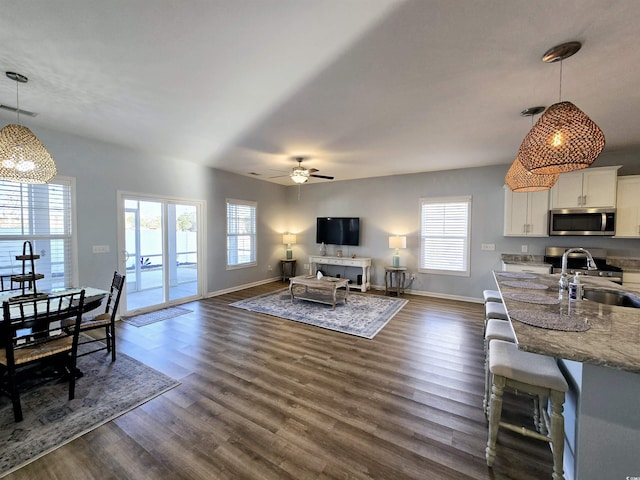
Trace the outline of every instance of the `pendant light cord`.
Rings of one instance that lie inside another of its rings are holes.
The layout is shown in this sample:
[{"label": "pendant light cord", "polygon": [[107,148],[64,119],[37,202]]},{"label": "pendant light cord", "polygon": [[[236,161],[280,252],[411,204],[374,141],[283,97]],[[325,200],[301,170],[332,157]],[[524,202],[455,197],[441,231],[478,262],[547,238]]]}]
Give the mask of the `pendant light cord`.
[{"label": "pendant light cord", "polygon": [[16,80],[16,104],[17,122],[18,126],[20,123],[20,117],[19,98],[19,84],[20,82]]},{"label": "pendant light cord", "polygon": [[563,68],[562,70],[563,65],[563,61],[561,59],[560,61],[560,73],[559,92],[559,102],[561,102],[562,96],[562,76]]}]

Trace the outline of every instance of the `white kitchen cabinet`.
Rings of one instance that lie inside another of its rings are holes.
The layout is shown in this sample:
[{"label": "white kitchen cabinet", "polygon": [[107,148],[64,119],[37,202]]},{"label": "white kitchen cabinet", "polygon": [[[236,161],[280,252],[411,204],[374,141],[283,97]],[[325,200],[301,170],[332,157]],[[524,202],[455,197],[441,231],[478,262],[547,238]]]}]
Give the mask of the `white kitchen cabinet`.
[{"label": "white kitchen cabinet", "polygon": [[521,272],[543,274],[547,274],[551,273],[551,265],[547,264],[539,264],[517,263],[509,263],[502,261],[502,270],[508,272]]},{"label": "white kitchen cabinet", "polygon": [[640,238],[640,175],[635,175],[631,176],[618,177],[616,216],[616,232],[615,237]]},{"label": "white kitchen cabinet", "polygon": [[504,223],[504,236],[517,236],[540,237],[548,236],[548,224],[549,194],[548,190],[536,192],[514,192],[505,186]]},{"label": "white kitchen cabinet", "polygon": [[551,190],[551,208],[602,207],[616,207],[617,171],[621,166],[591,168],[560,174],[557,182]]}]

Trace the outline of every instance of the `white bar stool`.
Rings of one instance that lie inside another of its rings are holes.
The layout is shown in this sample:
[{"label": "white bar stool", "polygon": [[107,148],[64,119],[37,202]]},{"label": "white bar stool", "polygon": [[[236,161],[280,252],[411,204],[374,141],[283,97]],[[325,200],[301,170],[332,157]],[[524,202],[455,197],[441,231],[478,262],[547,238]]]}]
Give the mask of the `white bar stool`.
[{"label": "white bar stool", "polygon": [[[515,344],[499,340],[491,340],[489,352],[489,368],[492,378],[492,391],[489,404],[489,430],[486,451],[486,460],[489,467],[493,465],[496,453],[496,443],[499,427],[503,427],[526,436],[549,442],[553,453],[553,480],[564,480],[563,469],[564,431],[563,406],[568,385],[554,358],[519,350]],[[502,405],[502,398],[505,387],[542,398],[549,398],[551,407],[551,416],[543,409],[544,421],[548,426],[549,435],[545,435],[527,428],[501,421]]]},{"label": "white bar stool", "polygon": [[483,410],[487,415],[490,393],[490,388],[491,384],[489,366],[489,349],[491,340],[501,340],[513,343],[516,343],[516,337],[509,321],[494,319],[490,319],[487,321],[484,340],[485,358],[485,393],[483,401]]},{"label": "white bar stool", "polygon": [[502,299],[499,291],[495,290],[484,290],[483,292],[484,302],[493,302],[502,303]]}]

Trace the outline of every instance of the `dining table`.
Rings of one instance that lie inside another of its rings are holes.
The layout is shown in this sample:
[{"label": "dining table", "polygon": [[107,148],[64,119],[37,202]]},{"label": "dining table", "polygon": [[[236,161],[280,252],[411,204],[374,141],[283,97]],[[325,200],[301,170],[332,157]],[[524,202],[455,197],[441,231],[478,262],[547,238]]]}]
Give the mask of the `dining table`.
[{"label": "dining table", "polygon": [[[28,298],[28,292],[26,296],[19,290],[0,292],[0,304],[4,304],[5,302],[9,302],[9,307],[17,312],[19,307],[18,306],[21,301],[27,300],[31,302],[34,300],[44,300],[49,297],[76,293],[80,293],[84,288],[85,294],[82,313],[86,313],[99,308],[105,298],[110,292],[92,287],[70,287],[68,288],[58,288],[47,291],[38,291],[37,297]],[[0,348],[4,348],[4,334],[0,340]],[[56,330],[52,330],[50,334],[55,334]],[[60,328],[64,328],[64,325],[60,325]],[[60,323],[60,319],[55,320]],[[4,319],[1,320],[4,324]],[[57,329],[57,326],[52,327]]]}]

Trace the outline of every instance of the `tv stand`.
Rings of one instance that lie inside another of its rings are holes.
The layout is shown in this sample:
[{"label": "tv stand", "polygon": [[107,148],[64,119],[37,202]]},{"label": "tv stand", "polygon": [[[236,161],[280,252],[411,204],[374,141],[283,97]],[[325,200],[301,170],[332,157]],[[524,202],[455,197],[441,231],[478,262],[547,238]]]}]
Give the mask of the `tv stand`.
[{"label": "tv stand", "polygon": [[331,265],[347,267],[362,268],[362,283],[360,287],[361,291],[364,292],[370,288],[370,270],[372,262],[371,258],[359,257],[352,258],[350,257],[323,256],[309,256],[309,275],[315,275],[317,271],[317,265]]}]

